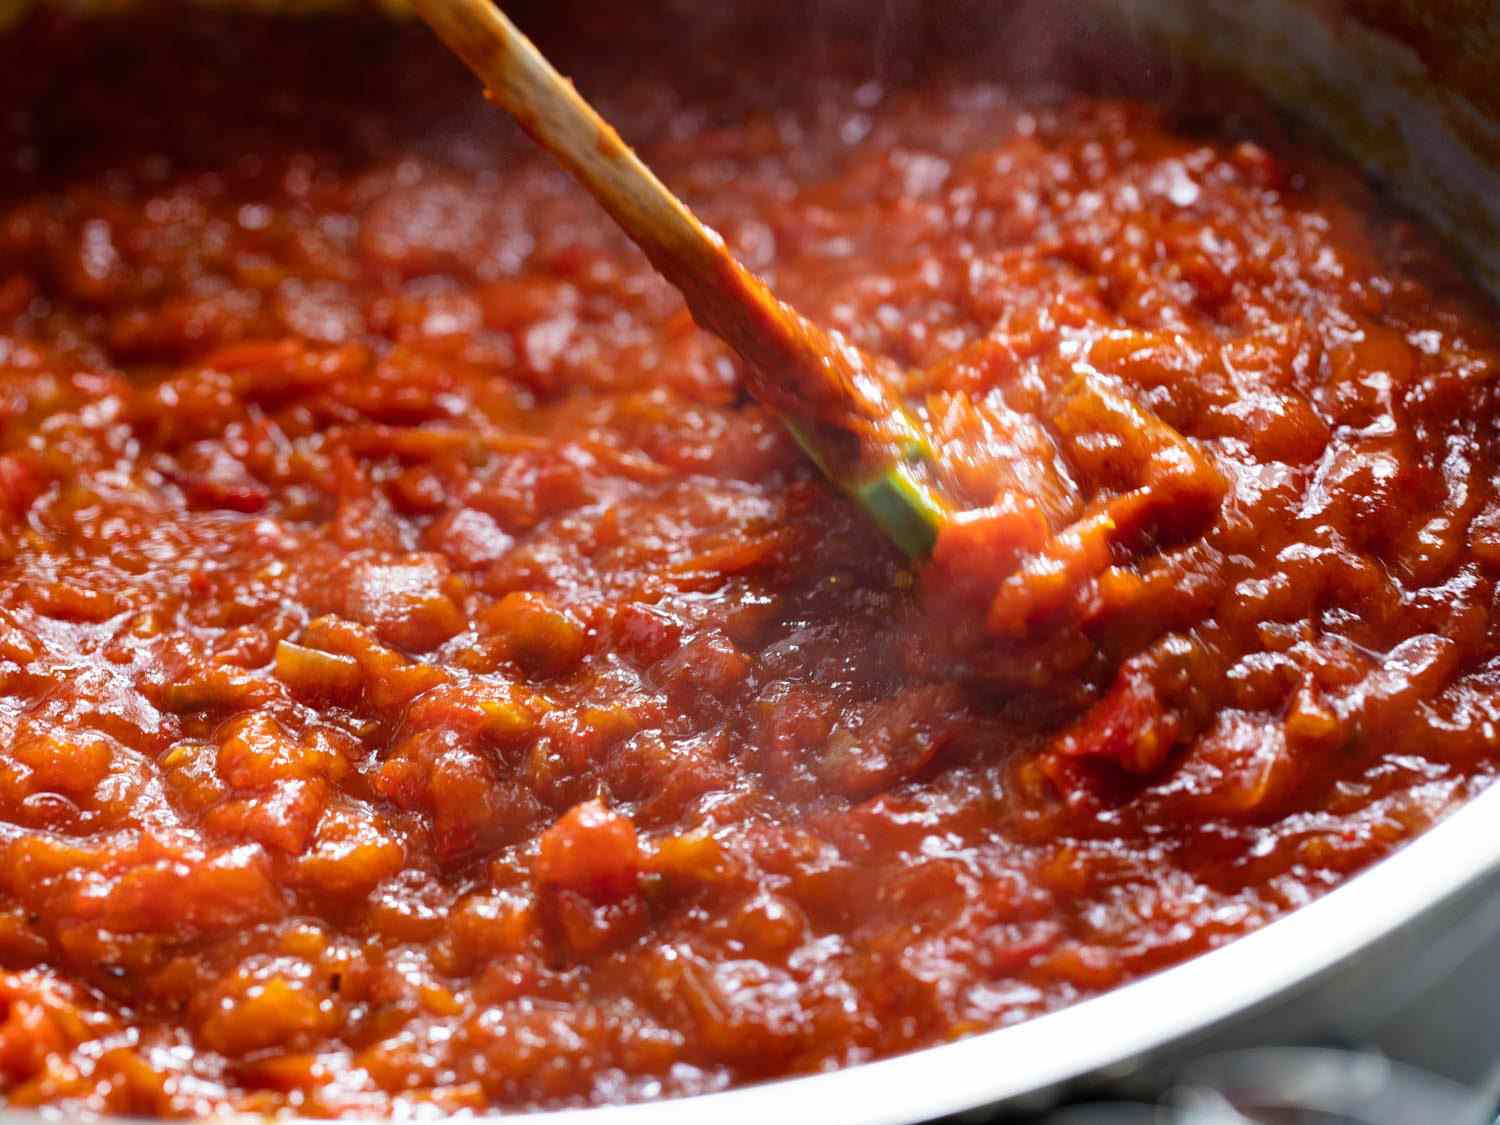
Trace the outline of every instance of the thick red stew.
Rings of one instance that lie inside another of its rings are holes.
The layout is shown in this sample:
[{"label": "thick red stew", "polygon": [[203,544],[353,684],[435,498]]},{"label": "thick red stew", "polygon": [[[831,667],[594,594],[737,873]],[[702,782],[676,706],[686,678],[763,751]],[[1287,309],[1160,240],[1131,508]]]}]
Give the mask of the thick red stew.
[{"label": "thick red stew", "polygon": [[1163,102],[946,63],[876,66],[870,40],[701,53],[628,19],[543,36],[645,155],[788,300],[909,373],[902,391],[937,439],[960,510],[926,565],[910,565],[817,477],[775,420],[743,394],[744,371],[594,206],[492,108],[420,29],[363,21],[147,20],[72,26],[43,15],[0,45],[0,1087],[8,1105],[153,1115],[286,1110],[322,1115],[578,1106],[679,1095],[855,1063],[1035,1017],[1225,943],[1322,894],[1472,796],[1500,762],[1500,541],[1493,312],[1414,223],[1242,102],[1185,117]]}]

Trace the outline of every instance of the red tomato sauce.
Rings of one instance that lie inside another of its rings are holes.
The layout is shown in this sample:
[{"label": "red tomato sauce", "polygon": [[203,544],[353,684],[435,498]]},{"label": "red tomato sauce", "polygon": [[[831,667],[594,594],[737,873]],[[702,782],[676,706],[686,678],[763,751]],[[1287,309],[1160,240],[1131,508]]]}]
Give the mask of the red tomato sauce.
[{"label": "red tomato sauce", "polygon": [[589,1105],[678,1095],[859,1062],[1031,1018],[1223,944],[1314,898],[1420,831],[1491,778],[1500,736],[1494,314],[1428,237],[1361,182],[1256,116],[1187,121],[1164,104],[926,67],[883,83],[833,50],[813,64],[602,52],[565,61],[652,165],[799,309],[910,372],[904,392],[937,439],[963,513],[915,569],[819,480],[775,421],[743,394],[744,371],[591,203],[479,98],[469,78],[417,28],[199,20],[66,27],[42,17],[3,46],[0,188],[0,1088],[8,1105],[157,1115],[286,1110],[322,1115]]}]

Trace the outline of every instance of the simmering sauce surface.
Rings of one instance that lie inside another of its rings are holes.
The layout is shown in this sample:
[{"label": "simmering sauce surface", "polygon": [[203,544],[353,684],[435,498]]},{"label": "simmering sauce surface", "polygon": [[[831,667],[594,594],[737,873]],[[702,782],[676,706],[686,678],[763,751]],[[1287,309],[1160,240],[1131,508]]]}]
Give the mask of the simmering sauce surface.
[{"label": "simmering sauce surface", "polygon": [[3,48],[0,195],[0,1086],[9,1105],[159,1115],[288,1109],[316,1115],[588,1105],[677,1095],[853,1063],[1037,1016],[1220,945],[1320,895],[1470,797],[1494,772],[1500,728],[1493,314],[1411,222],[1380,208],[1359,179],[1255,124],[1206,128],[1143,102],[977,80],[937,67],[883,86],[838,54],[694,68],[671,48],[567,63],[643,153],[791,302],[912,373],[904,390],[939,440],[965,513],[916,572],[817,479],[773,419],[743,397],[741,369],[595,208],[482,101],[466,76],[416,29],[180,21],[85,29],[33,24]]}]

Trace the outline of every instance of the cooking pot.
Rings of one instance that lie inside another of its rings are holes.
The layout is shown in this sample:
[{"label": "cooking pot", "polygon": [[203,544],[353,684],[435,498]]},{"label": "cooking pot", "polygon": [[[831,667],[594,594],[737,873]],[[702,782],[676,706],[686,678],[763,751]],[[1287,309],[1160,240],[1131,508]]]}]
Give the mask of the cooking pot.
[{"label": "cooking pot", "polygon": [[[1047,1016],[884,1061],[678,1101],[536,1115],[537,1125],[681,1125],[816,1121],[895,1125],[975,1110],[1037,1110],[1086,1085],[1161,1076],[1197,1053],[1242,1045],[1328,1038],[1354,1040],[1500,930],[1500,790],[1482,795],[1388,859],[1320,899],[1248,937],[1165,972]],[[960,0],[933,6],[831,0],[796,18],[815,32],[819,19],[869,20],[887,51],[901,49],[900,21],[920,18],[932,33],[1044,67],[1071,35],[1164,47],[1165,67],[1224,69],[1253,84],[1353,157],[1447,238],[1483,284],[1500,296],[1500,99],[1491,68],[1500,43],[1500,4],[1387,0],[1087,0],[999,5]],[[724,20],[727,9],[678,3],[672,18],[688,22]],[[19,1125],[36,1115],[9,1112],[0,1116]]]},{"label": "cooking pot", "polygon": [[[676,1102],[543,1115],[544,1123],[722,1123],[815,1120],[897,1125],[967,1111],[1041,1109],[1080,1087],[1107,1082],[1113,1087],[1167,1081],[1176,1065],[1207,1051],[1300,1039],[1355,1041],[1500,931],[1500,790],[1482,795],[1393,856],[1318,901],[1248,937],[1156,976],[1035,1020],[889,1060]],[[1004,54],[1010,67],[1029,54],[1028,69],[1046,69],[1071,36],[1118,40],[1141,58],[1167,59],[1169,69],[1206,68],[1246,80],[1369,170],[1390,192],[1441,232],[1483,285],[1500,297],[1500,96],[1491,80],[1500,40],[1500,7],[1482,4],[1315,0],[1087,0],[1083,4],[947,4],[929,32]],[[909,22],[915,13],[886,2],[875,25]],[[871,18],[868,13],[826,5],[822,19]],[[1174,82],[1171,73],[1151,75],[1151,85]]]},{"label": "cooking pot", "polygon": [[1041,1110],[1083,1087],[1105,1083],[1116,1089],[1168,1081],[1177,1066],[1200,1054],[1255,1044],[1336,1038],[1354,1040],[1500,931],[1500,790],[1479,797],[1395,855],[1317,901],[1243,939],[1170,970],[1053,1014],[957,1042],[842,1071],[651,1105],[541,1115],[537,1125],[686,1125],[704,1121],[733,1125],[782,1120],[904,1125],[971,1110]]}]

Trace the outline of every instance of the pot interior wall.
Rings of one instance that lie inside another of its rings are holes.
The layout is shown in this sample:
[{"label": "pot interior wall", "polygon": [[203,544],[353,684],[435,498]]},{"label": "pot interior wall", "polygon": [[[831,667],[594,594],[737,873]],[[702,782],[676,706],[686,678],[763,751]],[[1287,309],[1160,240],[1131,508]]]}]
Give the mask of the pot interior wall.
[{"label": "pot interior wall", "polygon": [[[682,0],[653,0],[609,9],[569,0],[578,35],[618,43],[621,36],[674,37],[702,56],[730,43],[751,43],[805,57],[835,43],[856,45],[872,75],[891,82],[910,78],[917,59],[961,59],[1013,82],[1070,85],[1137,94],[1171,95],[1192,82],[1190,72],[1225,73],[1269,95],[1292,118],[1318,132],[1446,236],[1489,290],[1500,295],[1500,89],[1493,82],[1494,59],[1500,55],[1500,6],[1487,0],[1259,0],[1023,0],[1005,5],[971,0],[827,0],[809,5],[722,4],[707,7]],[[527,0],[517,11],[549,7]],[[791,66],[789,80],[806,72]]]},{"label": "pot interior wall", "polygon": [[1229,0],[1091,0],[1103,16],[1137,37],[1162,43],[1173,57],[1237,76],[1255,86],[1366,169],[1446,237],[1492,294],[1500,294],[1500,117],[1500,95],[1493,81],[1494,60],[1500,47],[1500,7],[1485,0],[1420,4],[1398,0],[1265,0],[1251,5]]}]

